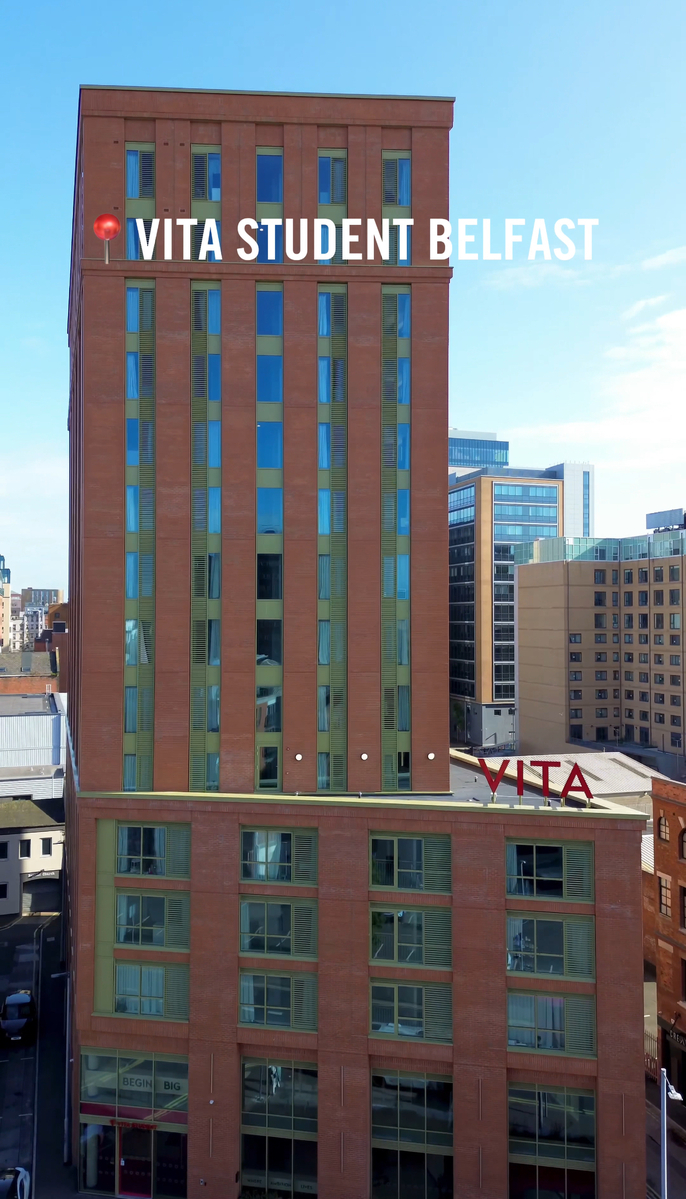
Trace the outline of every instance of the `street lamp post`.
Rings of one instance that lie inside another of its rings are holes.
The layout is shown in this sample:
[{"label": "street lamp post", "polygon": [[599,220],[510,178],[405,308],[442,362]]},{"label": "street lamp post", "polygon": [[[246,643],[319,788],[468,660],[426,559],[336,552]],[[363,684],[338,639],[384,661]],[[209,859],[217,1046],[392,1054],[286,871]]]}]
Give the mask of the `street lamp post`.
[{"label": "street lamp post", "polygon": [[666,1069],[662,1068],[660,1074],[660,1122],[661,1172],[661,1199],[668,1199],[667,1154],[667,1099],[682,1100],[682,1096],[671,1084],[668,1079]]}]

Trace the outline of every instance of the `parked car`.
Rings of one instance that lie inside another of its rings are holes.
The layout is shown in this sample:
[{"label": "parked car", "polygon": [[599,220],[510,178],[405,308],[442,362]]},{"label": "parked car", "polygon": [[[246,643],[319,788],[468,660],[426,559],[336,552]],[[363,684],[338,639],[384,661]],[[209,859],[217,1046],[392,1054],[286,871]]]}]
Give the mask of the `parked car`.
[{"label": "parked car", "polygon": [[20,1167],[0,1169],[0,1199],[29,1199],[30,1189],[30,1175],[28,1171]]},{"label": "parked car", "polygon": [[10,1041],[23,1041],[32,1038],[35,1033],[36,1025],[36,1008],[34,999],[30,990],[24,989],[10,993],[6,997],[0,1013],[0,1029]]}]

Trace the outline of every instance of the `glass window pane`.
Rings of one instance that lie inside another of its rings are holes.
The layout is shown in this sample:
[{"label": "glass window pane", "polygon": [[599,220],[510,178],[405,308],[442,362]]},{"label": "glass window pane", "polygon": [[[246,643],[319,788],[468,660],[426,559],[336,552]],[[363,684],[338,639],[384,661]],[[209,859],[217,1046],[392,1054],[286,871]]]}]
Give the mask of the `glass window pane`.
[{"label": "glass window pane", "polygon": [[423,889],[423,841],[418,838],[398,838],[397,844],[398,864],[398,887],[402,889]]},{"label": "glass window pane", "polygon": [[[324,404],[329,404],[331,401],[331,358],[327,356],[320,356],[318,360],[318,402]],[[320,302],[322,297],[320,294]]]},{"label": "glass window pane", "polygon": [[208,153],[207,157],[208,161],[208,198],[210,201],[217,202],[221,200],[221,156],[217,153]]},{"label": "glass window pane", "polygon": [[331,425],[327,422],[323,422],[318,425],[319,433],[318,447],[319,453],[319,458],[318,463],[319,469],[326,470],[330,469],[331,459],[330,451],[331,433]]},{"label": "glass window pane", "polygon": [[329,489],[324,489],[320,488],[318,494],[318,531],[320,535],[329,535],[331,531],[331,494]]},{"label": "glass window pane", "polygon": [[398,339],[406,339],[410,337],[411,330],[410,326],[411,320],[411,298],[409,294],[406,293],[397,295]]},{"label": "glass window pane", "polygon": [[403,357],[398,359],[398,405],[410,404],[410,358]]},{"label": "glass window pane", "polygon": [[327,204],[331,203],[331,158],[327,156],[319,156],[319,204]]},{"label": "glass window pane", "polygon": [[279,355],[257,355],[257,402],[281,403],[283,399],[283,358]]},{"label": "glass window pane", "polygon": [[330,785],[330,754],[327,752],[318,752],[317,757],[317,764],[318,778],[317,785],[318,789],[329,789]]},{"label": "glass window pane", "polygon": [[221,487],[208,487],[208,532],[215,534],[221,533]]},{"label": "glass window pane", "polygon": [[138,552],[126,552],[126,598],[134,599],[138,597]]},{"label": "glass window pane", "polygon": [[283,332],[283,293],[279,291],[268,291],[258,290],[256,294],[257,316],[257,335],[282,336]]},{"label": "glass window pane", "polygon": [[257,554],[257,599],[282,599],[282,554]]},{"label": "glass window pane", "polygon": [[[283,422],[259,421],[257,425],[257,468],[272,469],[281,469],[283,465]],[[262,293],[266,294],[276,294],[274,293]]]},{"label": "glass window pane", "polygon": [[220,723],[220,689],[219,684],[209,684],[207,690],[207,732],[219,732]]},{"label": "glass window pane", "polygon": [[397,494],[397,532],[399,536],[409,535],[410,531],[410,496],[409,489],[398,489]]},{"label": "glass window pane", "polygon": [[328,732],[330,728],[330,689],[329,685],[318,685],[318,731],[323,732]]},{"label": "glass window pane", "polygon": [[269,241],[268,226],[261,222],[255,232],[255,239],[258,244],[258,254],[256,260],[259,263],[274,262],[283,262],[283,227],[281,224],[274,226],[274,254],[270,259],[269,254]]},{"label": "glass window pane", "polygon": [[131,466],[139,466],[139,453],[138,434],[139,428],[138,419],[128,418],[126,422],[126,465]]},{"label": "glass window pane", "polygon": [[221,624],[220,619],[211,619],[207,621],[208,627],[208,663],[211,667],[220,665],[221,634],[220,636]]},{"label": "glass window pane", "polygon": [[318,577],[318,599],[330,599],[330,555],[326,554],[319,554]]},{"label": "glass window pane", "polygon": [[283,490],[279,488],[267,488],[257,487],[257,532],[279,534],[283,532]]},{"label": "glass window pane", "polygon": [[397,557],[397,598],[405,600],[410,598],[409,554],[399,554]]},{"label": "glass window pane", "polygon": [[139,399],[139,360],[138,352],[126,352],[126,393],[127,399]]},{"label": "glass window pane", "polygon": [[283,155],[269,155],[257,154],[257,177],[256,196],[257,202],[274,203],[281,203],[283,199]]},{"label": "glass window pane", "polygon": [[[212,335],[219,335],[221,332],[221,291],[216,288],[212,288],[207,291],[208,313],[208,333]],[[209,155],[210,159],[219,155]]]},{"label": "glass window pane", "polygon": [[318,335],[324,337],[330,336],[331,332],[331,293],[325,292],[320,292],[318,298]]},{"label": "glass window pane", "polygon": [[127,288],[126,295],[126,332],[139,332],[139,288]]},{"label": "glass window pane", "polygon": [[318,623],[318,665],[326,665],[330,664],[330,621],[321,619]]},{"label": "glass window pane", "polygon": [[410,425],[406,423],[398,423],[397,430],[397,464],[399,470],[410,470]]},{"label": "glass window pane", "polygon": [[373,838],[371,843],[372,881],[373,886],[394,886],[395,842],[391,839]]},{"label": "glass window pane", "polygon": [[127,150],[126,155],[126,176],[127,198],[139,198],[139,152],[136,150]]},{"label": "glass window pane", "polygon": [[275,686],[256,686],[256,731],[269,732],[280,732],[282,728],[281,710],[282,700],[282,688],[279,684]]},{"label": "glass window pane", "polygon": [[138,532],[139,524],[139,490],[138,486],[127,485],[126,490],[126,532]]},{"label": "glass window pane", "polygon": [[371,958],[375,960],[382,960],[393,961],[395,957],[395,914],[391,912],[384,912],[372,911],[371,918]]},{"label": "glass window pane", "polygon": [[257,628],[256,645],[257,665],[282,665],[282,622],[278,619],[258,619],[256,623]]},{"label": "glass window pane", "polygon": [[208,401],[217,402],[221,400],[221,355],[212,353],[209,353],[207,358],[208,366]]}]

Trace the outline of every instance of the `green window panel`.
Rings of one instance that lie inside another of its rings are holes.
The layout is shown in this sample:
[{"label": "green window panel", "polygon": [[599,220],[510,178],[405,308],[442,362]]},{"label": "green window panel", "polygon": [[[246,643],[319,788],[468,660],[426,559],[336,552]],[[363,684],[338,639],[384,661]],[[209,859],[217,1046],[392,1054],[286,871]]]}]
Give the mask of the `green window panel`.
[{"label": "green window panel", "polygon": [[594,867],[593,844],[585,842],[513,842],[506,842],[507,895],[519,895],[541,900],[565,900],[577,902],[594,902]]},{"label": "green window panel", "polygon": [[579,1056],[596,1056],[596,1032],[595,999],[594,995],[546,995],[539,992],[531,994],[521,991],[509,991],[508,996],[508,1048],[549,1053],[561,1053]]},{"label": "green window panel", "polygon": [[452,986],[448,984],[430,983],[412,984],[385,980],[372,980],[370,988],[370,1032],[372,1036],[434,1041],[448,1044],[452,1043]]},{"label": "green window panel", "polygon": [[243,880],[262,883],[279,883],[317,885],[318,875],[318,840],[316,830],[245,829],[241,829],[241,876]]},{"label": "green window panel", "polygon": [[191,286],[191,424],[193,430],[191,464],[192,513],[191,526],[191,702],[189,764],[189,790],[194,791],[219,790],[218,763],[220,719],[220,630],[221,553],[220,522],[221,504],[220,469],[210,465],[208,450],[210,426],[214,442],[220,440],[221,352],[221,291],[219,285],[193,282]]},{"label": "green window panel", "polygon": [[130,451],[127,469],[127,486],[138,488],[139,514],[136,531],[127,534],[128,569],[131,577],[128,581],[125,664],[134,668],[126,673],[124,700],[125,753],[123,786],[125,790],[149,791],[153,784],[155,605],[155,538],[156,436],[155,432],[156,384],[156,309],[154,284],[149,281],[126,280],[126,321],[127,397],[126,422],[127,447]]},{"label": "green window panel", "polygon": [[144,963],[129,963],[118,961],[114,963],[114,1013],[139,1018],[166,1019],[184,1021],[189,1020],[189,969],[187,965]]},{"label": "green window panel", "polygon": [[191,825],[174,823],[165,825],[132,823],[118,823],[117,828],[115,874],[131,876],[150,876],[185,879],[190,878]]},{"label": "green window panel", "polygon": [[420,836],[395,835],[391,833],[375,832],[370,835],[370,887],[386,890],[419,891],[451,893],[451,839],[449,835],[431,834]]},{"label": "green window panel", "polygon": [[301,958],[317,958],[317,904],[310,900],[266,899],[256,895],[251,897],[243,896],[240,900],[240,952],[246,954]]},{"label": "green window panel", "polygon": [[175,949],[188,949],[190,936],[190,896],[188,892],[156,893],[146,891],[141,894],[117,890],[116,898],[116,925],[115,940],[118,945],[131,945]]},{"label": "green window panel", "polygon": [[449,969],[452,964],[452,916],[450,908],[394,908],[388,905],[373,905],[370,911],[370,961],[398,963],[402,965],[432,967]]},{"label": "green window panel", "polygon": [[550,915],[538,916],[531,912],[517,914],[509,912],[507,916],[507,966],[508,972],[586,979],[593,979],[595,975],[595,930],[594,921],[592,917]]},{"label": "green window panel", "polygon": [[[410,752],[411,700],[407,638],[404,631],[409,628],[410,602],[406,567],[409,560],[409,524],[399,522],[398,494],[402,496],[404,509],[410,510],[409,469],[399,469],[398,424],[401,416],[405,439],[409,441],[410,303],[410,287],[383,287],[382,291],[381,438],[381,639],[382,786],[385,792],[411,788]],[[398,639],[399,629],[403,631],[402,643]]]},{"label": "green window panel", "polygon": [[317,974],[280,975],[273,973],[255,973],[241,970],[239,982],[239,1023],[247,1026],[287,1028],[308,1031],[317,1031]]}]

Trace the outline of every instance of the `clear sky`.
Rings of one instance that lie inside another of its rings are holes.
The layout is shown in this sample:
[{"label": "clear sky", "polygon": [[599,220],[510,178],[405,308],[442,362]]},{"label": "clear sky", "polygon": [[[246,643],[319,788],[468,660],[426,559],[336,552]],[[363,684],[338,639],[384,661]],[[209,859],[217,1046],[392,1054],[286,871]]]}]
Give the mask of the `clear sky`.
[{"label": "clear sky", "polygon": [[333,6],[306,0],[260,3],[123,0],[113,8],[64,0],[3,5],[0,17],[0,88],[4,128],[0,198],[0,349],[2,372],[0,439],[0,549],[12,570],[12,586],[67,586],[67,366],[66,317],[78,86],[82,83],[248,89],[453,95],[457,98],[451,148],[452,217],[491,217],[494,249],[502,249],[504,217],[525,217],[530,232],[534,218],[597,217],[593,262],[527,262],[525,242],[511,262],[456,262],[451,301],[451,425],[492,430],[511,440],[511,464],[538,468],[563,460],[590,460],[596,464],[596,535],[628,535],[643,529],[645,511],[686,504],[684,449],[686,386],[686,163],[684,135],[686,104],[686,7],[682,0],[490,0],[359,2]]}]

